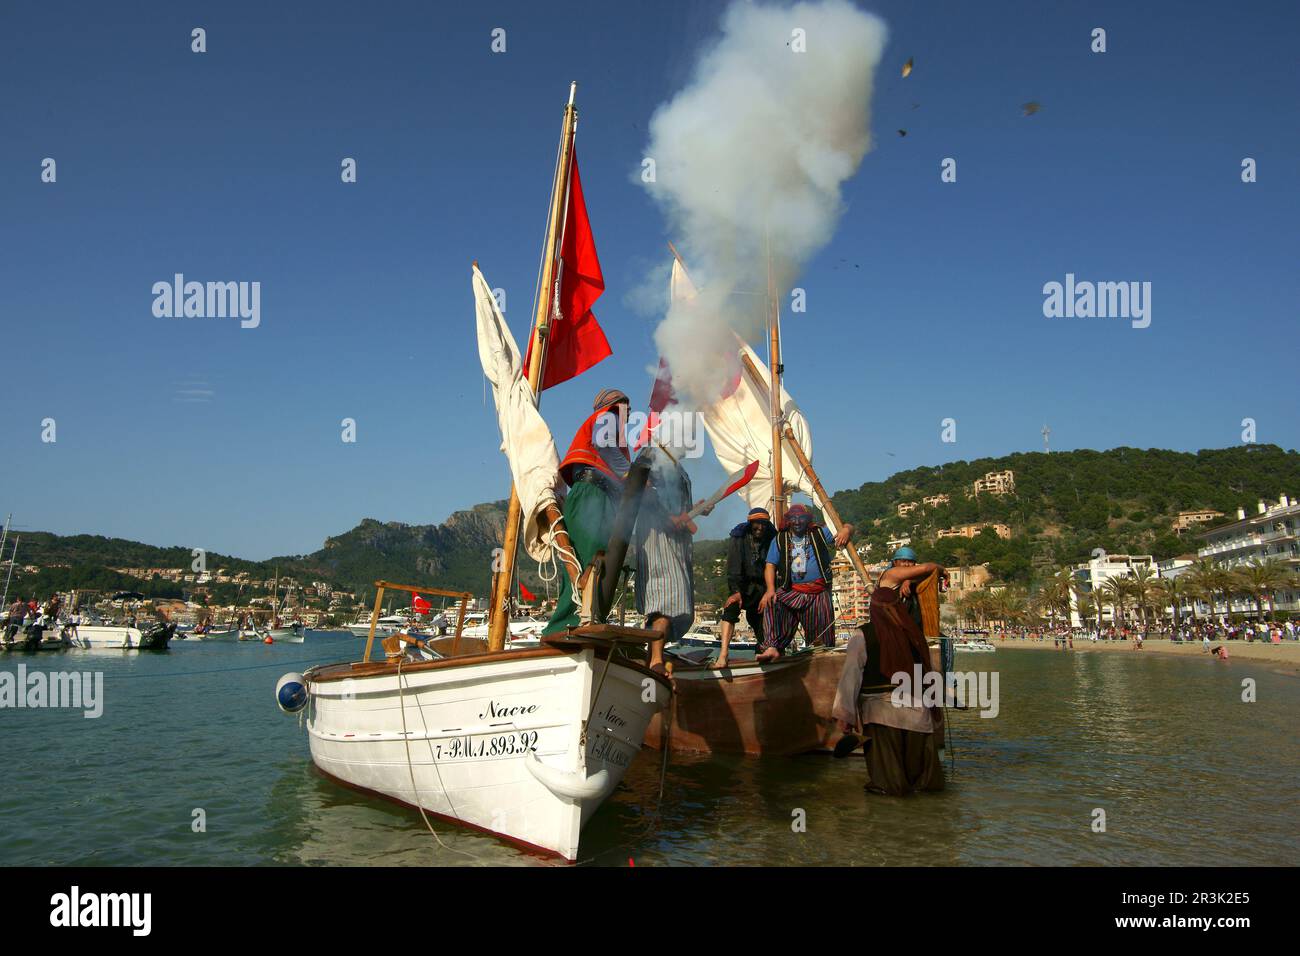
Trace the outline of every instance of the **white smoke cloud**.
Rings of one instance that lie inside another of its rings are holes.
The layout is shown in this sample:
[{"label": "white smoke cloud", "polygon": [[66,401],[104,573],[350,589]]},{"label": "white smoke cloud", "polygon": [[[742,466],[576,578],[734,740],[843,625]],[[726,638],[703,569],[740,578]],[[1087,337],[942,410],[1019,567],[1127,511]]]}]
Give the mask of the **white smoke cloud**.
[{"label": "white smoke cloud", "polygon": [[656,182],[645,184],[664,211],[701,294],[690,308],[671,308],[654,335],[660,353],[668,360],[679,399],[698,407],[716,398],[730,374],[718,357],[734,349],[730,328],[752,342],[761,339],[765,321],[769,236],[772,272],[779,295],[785,295],[807,261],[829,241],[842,210],[841,186],[856,170],[871,145],[869,125],[873,77],[887,37],[884,22],[843,0],[818,0],[781,7],[737,1],[724,13],[719,39],[700,53],[689,85],[653,113],[647,155],[656,163]]}]

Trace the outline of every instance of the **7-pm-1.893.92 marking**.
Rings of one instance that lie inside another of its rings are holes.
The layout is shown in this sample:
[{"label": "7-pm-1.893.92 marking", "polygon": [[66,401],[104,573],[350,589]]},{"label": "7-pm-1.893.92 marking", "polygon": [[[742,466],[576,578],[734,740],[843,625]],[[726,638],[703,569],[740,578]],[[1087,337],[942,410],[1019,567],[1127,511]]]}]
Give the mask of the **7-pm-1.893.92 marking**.
[{"label": "7-pm-1.893.92 marking", "polygon": [[453,738],[448,742],[434,744],[434,756],[436,760],[472,759],[506,757],[522,754],[529,751],[535,751],[539,735],[537,731],[492,735],[469,736]]}]

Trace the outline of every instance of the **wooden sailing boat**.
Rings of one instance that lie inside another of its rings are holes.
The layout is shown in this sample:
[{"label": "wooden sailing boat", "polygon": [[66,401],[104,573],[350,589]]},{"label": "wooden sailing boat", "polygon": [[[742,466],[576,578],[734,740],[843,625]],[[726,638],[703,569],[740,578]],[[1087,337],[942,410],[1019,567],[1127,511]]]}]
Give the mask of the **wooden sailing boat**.
[{"label": "wooden sailing boat", "polygon": [[[493,624],[486,651],[467,653],[460,643],[469,594],[379,581],[365,653],[361,661],[312,668],[303,677],[311,755],[319,769],[343,782],[546,853],[576,860],[581,828],[615,788],[639,750],[650,717],[671,699],[671,682],[621,653],[620,643],[645,643],[654,632],[591,623],[544,639],[538,648],[509,650],[505,646],[509,591],[521,519],[528,553],[541,556],[553,549],[584,602],[584,621],[605,621],[613,595],[603,564],[579,568],[558,510],[558,462],[552,437],[536,409],[561,267],[559,238],[564,227],[576,124],[575,83],[565,110],[526,378],[520,368],[518,350],[477,263],[473,271],[480,358],[492,385],[506,454],[514,478],[502,569],[494,589]],[[383,639],[384,660],[371,656],[385,588],[458,598],[459,610],[453,637],[430,643],[398,633]],[[625,498],[618,515],[629,527],[639,498]],[[608,566],[620,568],[626,543],[611,542]]]},{"label": "wooden sailing boat", "polygon": [[[830,712],[845,656],[839,651],[819,647],[793,654],[789,653],[774,662],[738,661],[720,670],[682,658],[673,663],[674,694],[670,712],[656,717],[646,733],[646,745],[675,751],[784,755],[832,748],[840,735]],[[731,408],[717,407],[705,414],[705,423],[725,471],[743,458],[757,458],[767,464],[766,476],[772,487],[766,503],[775,523],[780,525],[791,488],[808,492],[820,506],[833,530],[843,524],[811,464],[807,423],[782,385],[778,302],[769,267],[768,310],[769,363],[764,370],[747,344],[737,340],[741,379],[727,400]],[[671,294],[675,300],[695,298],[696,291],[675,248]],[[850,546],[847,551],[856,571],[869,587],[869,577],[858,553]],[[760,419],[770,422],[770,445],[754,439]],[[749,421],[731,429],[728,415]],[[784,478],[787,463],[797,478],[792,483]]]}]

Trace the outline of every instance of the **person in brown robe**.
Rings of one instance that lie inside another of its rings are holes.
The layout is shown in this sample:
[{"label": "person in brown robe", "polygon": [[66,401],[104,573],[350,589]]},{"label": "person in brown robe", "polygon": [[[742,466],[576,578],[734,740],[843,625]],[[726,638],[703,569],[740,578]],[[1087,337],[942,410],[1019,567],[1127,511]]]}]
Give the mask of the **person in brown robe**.
[{"label": "person in brown robe", "polygon": [[943,708],[924,706],[921,695],[925,685],[912,687],[901,706],[894,701],[894,674],[906,674],[909,683],[915,683],[916,665],[920,665],[922,678],[936,670],[921,629],[907,607],[914,585],[942,567],[933,563],[918,564],[910,551],[899,551],[870,596],[870,621],[862,627],[862,638],[851,639],[833,712],[847,735],[852,732],[859,690],[866,690],[861,699],[861,719],[871,740],[864,751],[869,777],[866,790],[898,796],[921,790],[943,790],[944,780],[939,751],[943,733]]}]

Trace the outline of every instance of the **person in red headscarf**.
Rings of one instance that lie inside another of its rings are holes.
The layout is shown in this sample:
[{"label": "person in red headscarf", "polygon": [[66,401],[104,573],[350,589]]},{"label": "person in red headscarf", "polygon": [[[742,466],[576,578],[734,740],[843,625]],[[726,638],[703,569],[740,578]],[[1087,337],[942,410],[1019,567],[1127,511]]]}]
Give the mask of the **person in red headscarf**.
[{"label": "person in red headscarf", "polygon": [[815,521],[812,511],[806,505],[796,504],[787,511],[784,522],[768,549],[765,571],[766,591],[758,606],[763,613],[763,639],[757,659],[761,662],[774,661],[782,655],[798,629],[802,627],[805,644],[834,645],[834,612],[831,593],[831,561],[833,549],[844,547],[851,538],[853,526],[845,523],[834,537],[827,528]]},{"label": "person in red headscarf", "polygon": [[[629,466],[626,426],[630,401],[622,390],[608,388],[600,391],[593,400],[593,412],[578,429],[560,466],[561,476],[569,486],[563,507],[565,526],[581,566],[586,568],[599,550],[606,547]],[[579,624],[580,619],[579,598],[573,594],[567,574],[561,574],[557,604],[545,630],[548,635]]]}]

